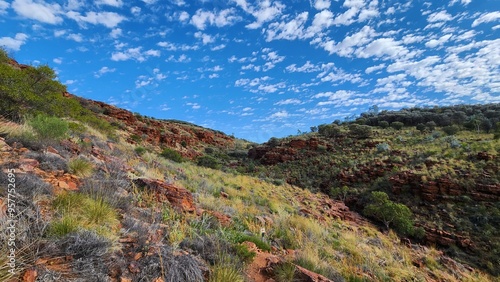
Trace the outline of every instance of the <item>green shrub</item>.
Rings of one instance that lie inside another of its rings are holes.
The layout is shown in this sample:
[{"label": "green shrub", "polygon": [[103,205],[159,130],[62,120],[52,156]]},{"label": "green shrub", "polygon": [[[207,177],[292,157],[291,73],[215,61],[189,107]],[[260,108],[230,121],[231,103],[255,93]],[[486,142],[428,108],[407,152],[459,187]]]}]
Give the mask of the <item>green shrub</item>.
[{"label": "green shrub", "polygon": [[69,127],[68,122],[56,117],[51,117],[41,114],[33,118],[28,120],[28,124],[33,128],[37,135],[40,139],[49,140],[60,140],[65,137]]},{"label": "green shrub", "polygon": [[450,126],[446,126],[441,129],[448,135],[454,135],[460,131],[460,128],[456,125],[452,125]]},{"label": "green shrub", "polygon": [[207,155],[199,157],[198,157],[197,161],[197,165],[214,169],[220,169],[222,165],[221,164],[217,159],[211,156]]},{"label": "green shrub", "polygon": [[79,123],[73,122],[69,122],[68,125],[69,130],[70,130],[75,133],[82,133],[86,132],[86,130],[85,126]]},{"label": "green shrub", "polygon": [[147,151],[146,148],[139,146],[134,149],[134,150],[136,154],[141,155],[142,155]]},{"label": "green shrub", "polygon": [[388,197],[388,195],[384,192],[375,191],[371,193],[369,203],[364,209],[363,212],[364,215],[371,217],[383,222],[387,228],[392,225],[396,231],[404,235],[409,235],[413,234],[413,226],[412,213],[410,209],[406,206],[402,204],[392,202]]},{"label": "green shrub", "polygon": [[378,124],[380,127],[384,129],[389,127],[389,123],[386,121],[380,121]]},{"label": "green shrub", "polygon": [[237,241],[234,243],[242,243],[246,241],[252,242],[260,249],[264,251],[271,251],[271,249],[270,245],[260,239],[258,236],[239,233],[238,234],[235,239]]},{"label": "green shrub", "polygon": [[130,137],[131,140],[137,143],[140,143],[142,140],[141,136],[140,136],[136,134],[132,134]]},{"label": "green shrub", "polygon": [[243,261],[248,263],[252,261],[256,254],[256,253],[249,250],[245,245],[238,244],[234,246],[235,251],[238,257]]},{"label": "green shrub", "polygon": [[397,122],[393,122],[389,125],[396,130],[400,130],[404,127],[404,123],[396,121]]},{"label": "green shrub", "polygon": [[161,153],[160,155],[165,158],[173,161],[178,163],[183,162],[183,158],[181,154],[178,152],[170,148],[165,148]]},{"label": "green shrub", "polygon": [[351,124],[349,127],[350,134],[358,138],[367,138],[371,137],[372,133],[372,129],[370,126],[366,125]]},{"label": "green shrub", "polygon": [[341,127],[336,124],[323,124],[318,126],[318,133],[323,136],[328,137],[336,137],[341,135]]}]

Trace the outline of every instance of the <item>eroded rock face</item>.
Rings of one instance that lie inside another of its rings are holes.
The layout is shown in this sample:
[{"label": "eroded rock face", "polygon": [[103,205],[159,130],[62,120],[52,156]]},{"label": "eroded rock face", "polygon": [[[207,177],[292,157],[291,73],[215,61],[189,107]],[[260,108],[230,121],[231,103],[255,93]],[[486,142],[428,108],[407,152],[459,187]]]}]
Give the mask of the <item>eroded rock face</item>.
[{"label": "eroded rock face", "polygon": [[175,208],[180,211],[185,212],[194,212],[196,209],[191,192],[184,188],[175,186],[159,180],[143,179],[138,179],[134,181],[136,185],[144,186],[151,190],[155,192],[156,198],[158,202],[162,202],[167,201]]},{"label": "eroded rock face", "polygon": [[[208,145],[223,148],[234,146],[234,138],[228,136],[221,132],[186,123],[148,118],[134,115],[132,112],[112,106],[102,102],[85,99],[75,96],[69,93],[64,93],[64,97],[72,97],[79,100],[86,108],[97,108],[102,113],[101,116],[110,122],[121,124],[130,134],[130,136],[134,135],[138,136],[147,142],[153,145],[170,147],[176,150],[185,157],[192,159],[202,155],[201,150]],[[128,142],[135,143],[134,139],[129,137]]]}]

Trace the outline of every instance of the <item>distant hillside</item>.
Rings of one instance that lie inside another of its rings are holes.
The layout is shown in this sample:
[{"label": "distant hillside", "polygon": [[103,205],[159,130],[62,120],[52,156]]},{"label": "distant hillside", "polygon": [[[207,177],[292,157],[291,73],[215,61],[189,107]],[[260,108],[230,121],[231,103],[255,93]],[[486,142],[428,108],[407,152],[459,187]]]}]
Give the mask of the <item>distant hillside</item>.
[{"label": "distant hillside", "polygon": [[451,256],[499,275],[500,251],[500,161],[499,153],[500,145],[500,104],[462,105],[452,107],[425,109],[412,109],[400,111],[362,114],[355,122],[326,124],[311,128],[316,132],[280,139],[272,138],[266,143],[250,149],[248,157],[255,162],[247,161],[239,170],[277,182],[281,181],[327,194],[334,198],[343,200],[356,211],[363,212],[369,202],[369,196],[372,191],[386,192],[392,200],[408,206],[416,217],[416,225],[425,228],[425,235],[422,239],[412,238],[418,242],[440,246]]}]

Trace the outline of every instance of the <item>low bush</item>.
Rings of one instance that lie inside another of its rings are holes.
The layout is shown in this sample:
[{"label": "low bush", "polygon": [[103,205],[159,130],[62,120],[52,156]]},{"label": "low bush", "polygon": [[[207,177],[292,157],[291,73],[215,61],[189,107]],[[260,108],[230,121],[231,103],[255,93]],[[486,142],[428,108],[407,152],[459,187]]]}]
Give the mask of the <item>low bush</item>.
[{"label": "low bush", "polygon": [[298,281],[295,276],[296,276],[296,267],[293,263],[289,262],[284,262],[273,269],[273,275],[274,279],[278,282],[291,282]]},{"label": "low bush", "polygon": [[93,174],[93,166],[91,162],[81,157],[77,157],[69,161],[68,164],[69,172],[76,175],[80,177],[87,177]]},{"label": "low bush", "polygon": [[69,128],[68,122],[65,121],[57,117],[53,117],[41,114],[31,119],[28,119],[27,123],[33,128],[39,138],[45,140],[55,140],[57,141],[63,139],[66,135]]},{"label": "low bush", "polygon": [[183,158],[181,154],[178,152],[170,148],[165,148],[161,153],[160,155],[165,158],[173,161],[179,163],[183,162]]},{"label": "low bush", "polygon": [[269,244],[261,240],[258,236],[254,235],[245,234],[241,233],[237,233],[234,239],[235,243],[242,243],[246,241],[252,242],[260,249],[264,251],[271,251],[271,248]]},{"label": "low bush", "polygon": [[220,169],[222,165],[221,164],[217,159],[211,156],[207,155],[203,156],[202,156],[197,159],[197,165],[214,169]]},{"label": "low bush", "polygon": [[137,155],[143,155],[147,150],[146,148],[139,146],[134,149],[134,150]]}]

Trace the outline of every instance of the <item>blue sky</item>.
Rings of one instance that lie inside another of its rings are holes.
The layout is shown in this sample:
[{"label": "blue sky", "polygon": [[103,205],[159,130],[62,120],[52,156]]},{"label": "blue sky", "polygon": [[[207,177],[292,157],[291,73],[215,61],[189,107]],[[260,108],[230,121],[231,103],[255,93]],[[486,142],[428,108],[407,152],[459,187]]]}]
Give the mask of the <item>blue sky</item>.
[{"label": "blue sky", "polygon": [[148,0],[136,1],[106,0],[88,1],[0,0],[0,42],[20,63],[47,64],[55,69],[61,82],[67,84],[70,92],[80,96],[113,104],[131,111],[158,118],[184,120],[253,141],[264,142],[273,136],[281,137],[307,130],[312,126],[359,114],[373,105],[389,110],[405,107],[500,102],[500,0],[395,1],[391,0],[312,0],[308,1],[234,0]]}]

